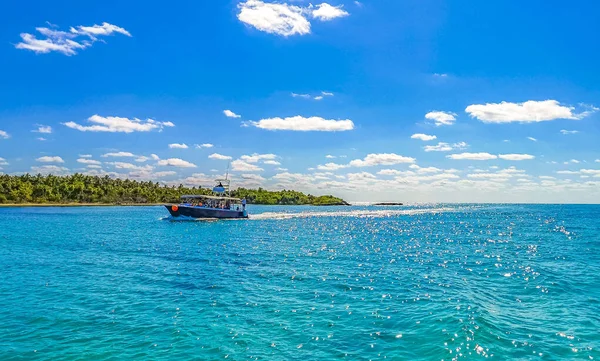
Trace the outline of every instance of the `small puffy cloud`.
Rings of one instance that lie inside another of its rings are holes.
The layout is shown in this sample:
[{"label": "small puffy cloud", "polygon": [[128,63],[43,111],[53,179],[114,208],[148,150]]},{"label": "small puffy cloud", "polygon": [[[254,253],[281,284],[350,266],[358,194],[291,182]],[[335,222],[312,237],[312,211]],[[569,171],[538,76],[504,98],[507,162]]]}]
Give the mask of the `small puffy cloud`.
[{"label": "small puffy cloud", "polygon": [[216,153],[214,153],[208,156],[209,159],[224,160],[230,160],[233,158],[230,156],[228,156]]},{"label": "small puffy cloud", "polygon": [[256,163],[260,161],[261,160],[273,160],[277,158],[277,155],[273,154],[261,154],[255,153],[251,155],[244,155],[240,157],[240,159],[246,162],[251,163]]},{"label": "small puffy cloud", "polygon": [[348,167],[348,165],[339,164],[333,163],[328,163],[324,165],[318,165],[317,168],[318,170],[331,171],[342,169]]},{"label": "small puffy cloud", "polygon": [[592,107],[588,110],[578,114],[574,113],[575,108],[561,105],[558,101],[554,100],[536,101],[530,100],[522,103],[514,103],[508,102],[480,104],[469,105],[465,110],[470,116],[479,120],[485,123],[501,123],[520,122],[524,123],[548,121],[559,119],[581,119],[599,109]]},{"label": "small puffy cloud", "polygon": [[230,110],[224,110],[223,113],[226,116],[232,118],[239,118],[242,116],[235,113]]},{"label": "small puffy cloud", "polygon": [[527,139],[533,141],[533,142],[537,142],[538,140],[536,138],[532,137],[527,137]]},{"label": "small puffy cloud", "polygon": [[0,165],[5,166],[10,164],[4,159],[5,158],[0,157]]},{"label": "small puffy cloud", "polygon": [[170,159],[159,160],[157,164],[157,165],[162,166],[167,166],[183,168],[194,168],[197,166],[196,165],[187,161],[177,158],[168,158]]},{"label": "small puffy cloud", "polygon": [[38,162],[47,163],[64,163],[64,161],[61,157],[57,156],[43,156],[36,159]]},{"label": "small puffy cloud", "polygon": [[106,164],[114,166],[117,169],[131,170],[140,171],[144,171],[148,172],[152,170],[153,168],[154,167],[148,165],[144,166],[139,166],[131,163],[123,162],[106,162]]},{"label": "small puffy cloud", "polygon": [[150,158],[145,156],[139,156],[134,160],[137,162],[145,162],[149,160],[150,160]]},{"label": "small puffy cloud", "polygon": [[325,158],[332,159],[336,158],[336,156],[330,155],[326,155]]},{"label": "small puffy cloud", "polygon": [[362,167],[382,165],[391,165],[405,163],[413,163],[416,161],[414,158],[402,156],[394,153],[380,153],[378,154],[369,154],[363,159],[358,159],[352,160],[349,164],[349,166],[356,167]]},{"label": "small puffy cloud", "polygon": [[150,157],[154,160],[160,160],[159,156],[158,156],[155,154],[151,154]]},{"label": "small puffy cloud", "polygon": [[10,137],[10,136],[6,131],[0,130],[0,138],[5,139],[11,138]]},{"label": "small puffy cloud", "polygon": [[295,98],[297,97],[306,99],[310,99],[312,97],[308,94],[300,94],[292,92],[291,95],[291,96]]},{"label": "small puffy cloud", "polygon": [[38,126],[38,129],[31,131],[34,132],[48,134],[52,133],[52,129],[51,126],[40,125],[36,125]]},{"label": "small puffy cloud", "polygon": [[158,171],[160,172],[155,172],[151,174],[155,177],[156,177],[160,178],[170,176],[176,175],[178,173],[174,171]]},{"label": "small puffy cloud", "polygon": [[444,73],[435,73],[434,72],[433,77],[438,78],[447,78],[448,76],[448,74]]},{"label": "small puffy cloud", "polygon": [[56,30],[55,27],[50,28],[44,27],[39,27],[35,30],[43,36],[38,39],[35,35],[28,33],[20,33],[21,41],[14,46],[18,49],[28,50],[40,54],[48,53],[54,51],[69,56],[77,54],[77,51],[85,49],[91,46],[97,41],[106,42],[103,40],[99,40],[99,36],[108,36],[115,33],[119,33],[130,37],[132,35],[128,31],[120,27],[105,22],[101,25],[71,27],[69,32]]},{"label": "small puffy cloud", "polygon": [[92,158],[92,155],[90,154],[80,154],[79,157],[82,158]]},{"label": "small puffy cloud", "polygon": [[500,154],[497,156],[501,159],[514,161],[529,160],[533,159],[536,157],[535,156],[527,154]]},{"label": "small puffy cloud", "polygon": [[314,100],[322,100],[323,98],[323,96],[316,96],[315,95]]},{"label": "small puffy cloud", "polygon": [[76,160],[78,161],[76,162],[89,165],[99,165],[102,163],[99,161],[87,158],[80,158]]},{"label": "small puffy cloud", "polygon": [[437,173],[442,171],[443,170],[435,167],[421,167],[416,164],[413,164],[409,166],[409,168],[415,170],[419,173]]},{"label": "small puffy cloud", "polygon": [[323,91],[320,93],[324,96],[334,96],[334,93],[330,92]]},{"label": "small puffy cloud", "polygon": [[600,163],[600,159],[596,159],[595,161],[596,163]]},{"label": "small puffy cloud", "polygon": [[479,153],[466,153],[452,154],[447,156],[447,158],[455,160],[490,160],[499,158],[495,155],[489,153],[481,152]]},{"label": "small puffy cloud", "polygon": [[429,145],[424,147],[424,152],[439,151],[445,152],[449,151],[463,149],[467,147],[467,143],[463,142],[462,142],[451,144],[443,142],[440,142],[436,145]]},{"label": "small puffy cloud", "polygon": [[45,165],[43,166],[32,166],[31,169],[32,173],[60,175],[65,175],[69,173],[69,168],[53,165]]},{"label": "small puffy cloud", "polygon": [[349,13],[343,10],[341,6],[333,6],[327,3],[323,3],[316,6],[311,12],[311,16],[322,21],[328,21],[337,18],[349,16]]},{"label": "small puffy cloud", "polygon": [[253,164],[247,162],[240,159],[231,162],[232,170],[234,171],[238,171],[253,172],[262,171],[263,169]]},{"label": "small puffy cloud", "polygon": [[103,117],[98,115],[94,115],[87,119],[92,125],[85,126],[71,121],[62,124],[70,128],[86,132],[119,132],[123,133],[142,132],[147,132],[155,130],[161,131],[164,127],[171,127],[175,125],[171,122],[162,122],[151,119],[143,120],[135,118],[131,119],[122,117]]},{"label": "small puffy cloud", "polygon": [[237,4],[240,11],[237,16],[238,20],[261,31],[282,36],[301,35],[309,34],[311,30],[311,24],[304,15],[304,11],[301,7],[285,4],[271,3],[267,3],[257,0],[250,0]]},{"label": "small puffy cloud", "polygon": [[428,141],[432,140],[437,139],[437,136],[433,135],[430,135],[419,133],[411,135],[411,139],[416,139],[424,141]]},{"label": "small puffy cloud", "polygon": [[188,146],[184,143],[178,144],[180,143],[172,143],[174,144],[169,144],[169,148],[174,149],[188,149]]},{"label": "small puffy cloud", "polygon": [[354,129],[354,123],[350,119],[342,120],[325,119],[317,116],[309,117],[296,116],[292,117],[282,118],[278,117],[262,119],[258,121],[250,121],[249,124],[258,128],[269,130],[307,131],[346,131]]},{"label": "small puffy cloud", "polygon": [[560,133],[564,135],[568,135],[580,133],[579,132],[578,130],[566,130],[562,129],[564,130],[560,130]]},{"label": "small puffy cloud", "polygon": [[202,144],[196,144],[196,148],[200,148],[198,149],[205,148],[210,148],[214,147],[214,145],[209,143],[206,143]]},{"label": "small puffy cloud", "polygon": [[281,163],[277,161],[273,160],[267,160],[263,162],[264,164],[271,165],[281,165]]},{"label": "small puffy cloud", "polygon": [[128,152],[124,152],[120,151],[121,152],[112,152],[104,154],[100,157],[134,157],[136,156],[132,153]]},{"label": "small puffy cloud", "polygon": [[437,111],[433,111],[426,114],[425,118],[429,120],[433,120],[435,125],[438,126],[447,125],[451,125],[455,122],[457,114],[451,112]]}]

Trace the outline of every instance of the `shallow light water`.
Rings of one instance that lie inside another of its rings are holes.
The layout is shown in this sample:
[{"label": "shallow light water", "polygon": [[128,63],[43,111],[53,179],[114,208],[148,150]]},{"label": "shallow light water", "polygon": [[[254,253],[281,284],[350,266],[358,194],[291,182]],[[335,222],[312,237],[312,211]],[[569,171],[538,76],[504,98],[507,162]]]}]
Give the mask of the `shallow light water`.
[{"label": "shallow light water", "polygon": [[431,205],[407,207],[281,207],[249,206],[250,220],[174,222],[162,207],[52,208],[0,208],[0,360],[230,359],[323,360],[333,359],[364,360],[541,359],[600,359],[600,206],[558,205]]}]

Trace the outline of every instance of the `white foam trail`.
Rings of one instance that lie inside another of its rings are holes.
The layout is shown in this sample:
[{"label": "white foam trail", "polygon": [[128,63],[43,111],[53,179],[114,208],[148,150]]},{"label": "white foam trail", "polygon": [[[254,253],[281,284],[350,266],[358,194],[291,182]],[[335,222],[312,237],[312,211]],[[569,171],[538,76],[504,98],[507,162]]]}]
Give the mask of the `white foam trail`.
[{"label": "white foam trail", "polygon": [[344,217],[367,218],[382,218],[401,215],[408,215],[431,214],[456,211],[456,208],[440,207],[442,208],[416,209],[402,210],[398,209],[370,210],[334,211],[310,212],[287,213],[283,212],[268,212],[257,214],[250,214],[248,219],[255,220],[280,219],[302,218],[317,217]]}]

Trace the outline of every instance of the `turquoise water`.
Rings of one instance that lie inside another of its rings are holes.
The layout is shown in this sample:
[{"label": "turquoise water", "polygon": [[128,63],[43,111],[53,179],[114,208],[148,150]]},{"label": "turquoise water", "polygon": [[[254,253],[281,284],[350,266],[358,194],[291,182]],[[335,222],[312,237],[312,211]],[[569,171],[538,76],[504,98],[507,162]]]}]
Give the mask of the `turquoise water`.
[{"label": "turquoise water", "polygon": [[168,212],[160,207],[71,208],[0,208],[0,360],[187,360],[191,359],[214,360],[374,360],[529,359],[555,360],[600,358],[600,206],[552,205],[435,205],[416,207],[337,207],[333,208],[249,206],[250,220],[174,222],[164,219]]}]

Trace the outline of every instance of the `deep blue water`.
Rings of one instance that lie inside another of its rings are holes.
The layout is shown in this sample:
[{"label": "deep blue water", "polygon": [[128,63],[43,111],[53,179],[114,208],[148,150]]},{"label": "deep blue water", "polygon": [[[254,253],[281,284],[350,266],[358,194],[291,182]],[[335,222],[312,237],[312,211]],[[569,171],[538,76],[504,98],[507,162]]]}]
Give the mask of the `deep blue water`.
[{"label": "deep blue water", "polygon": [[277,360],[445,360],[458,359],[539,360],[600,359],[600,206],[556,205],[433,205],[417,207],[271,207],[249,206],[250,220],[174,222],[163,219],[168,213],[161,207],[36,208],[0,208],[0,360],[190,360],[248,359]]}]

